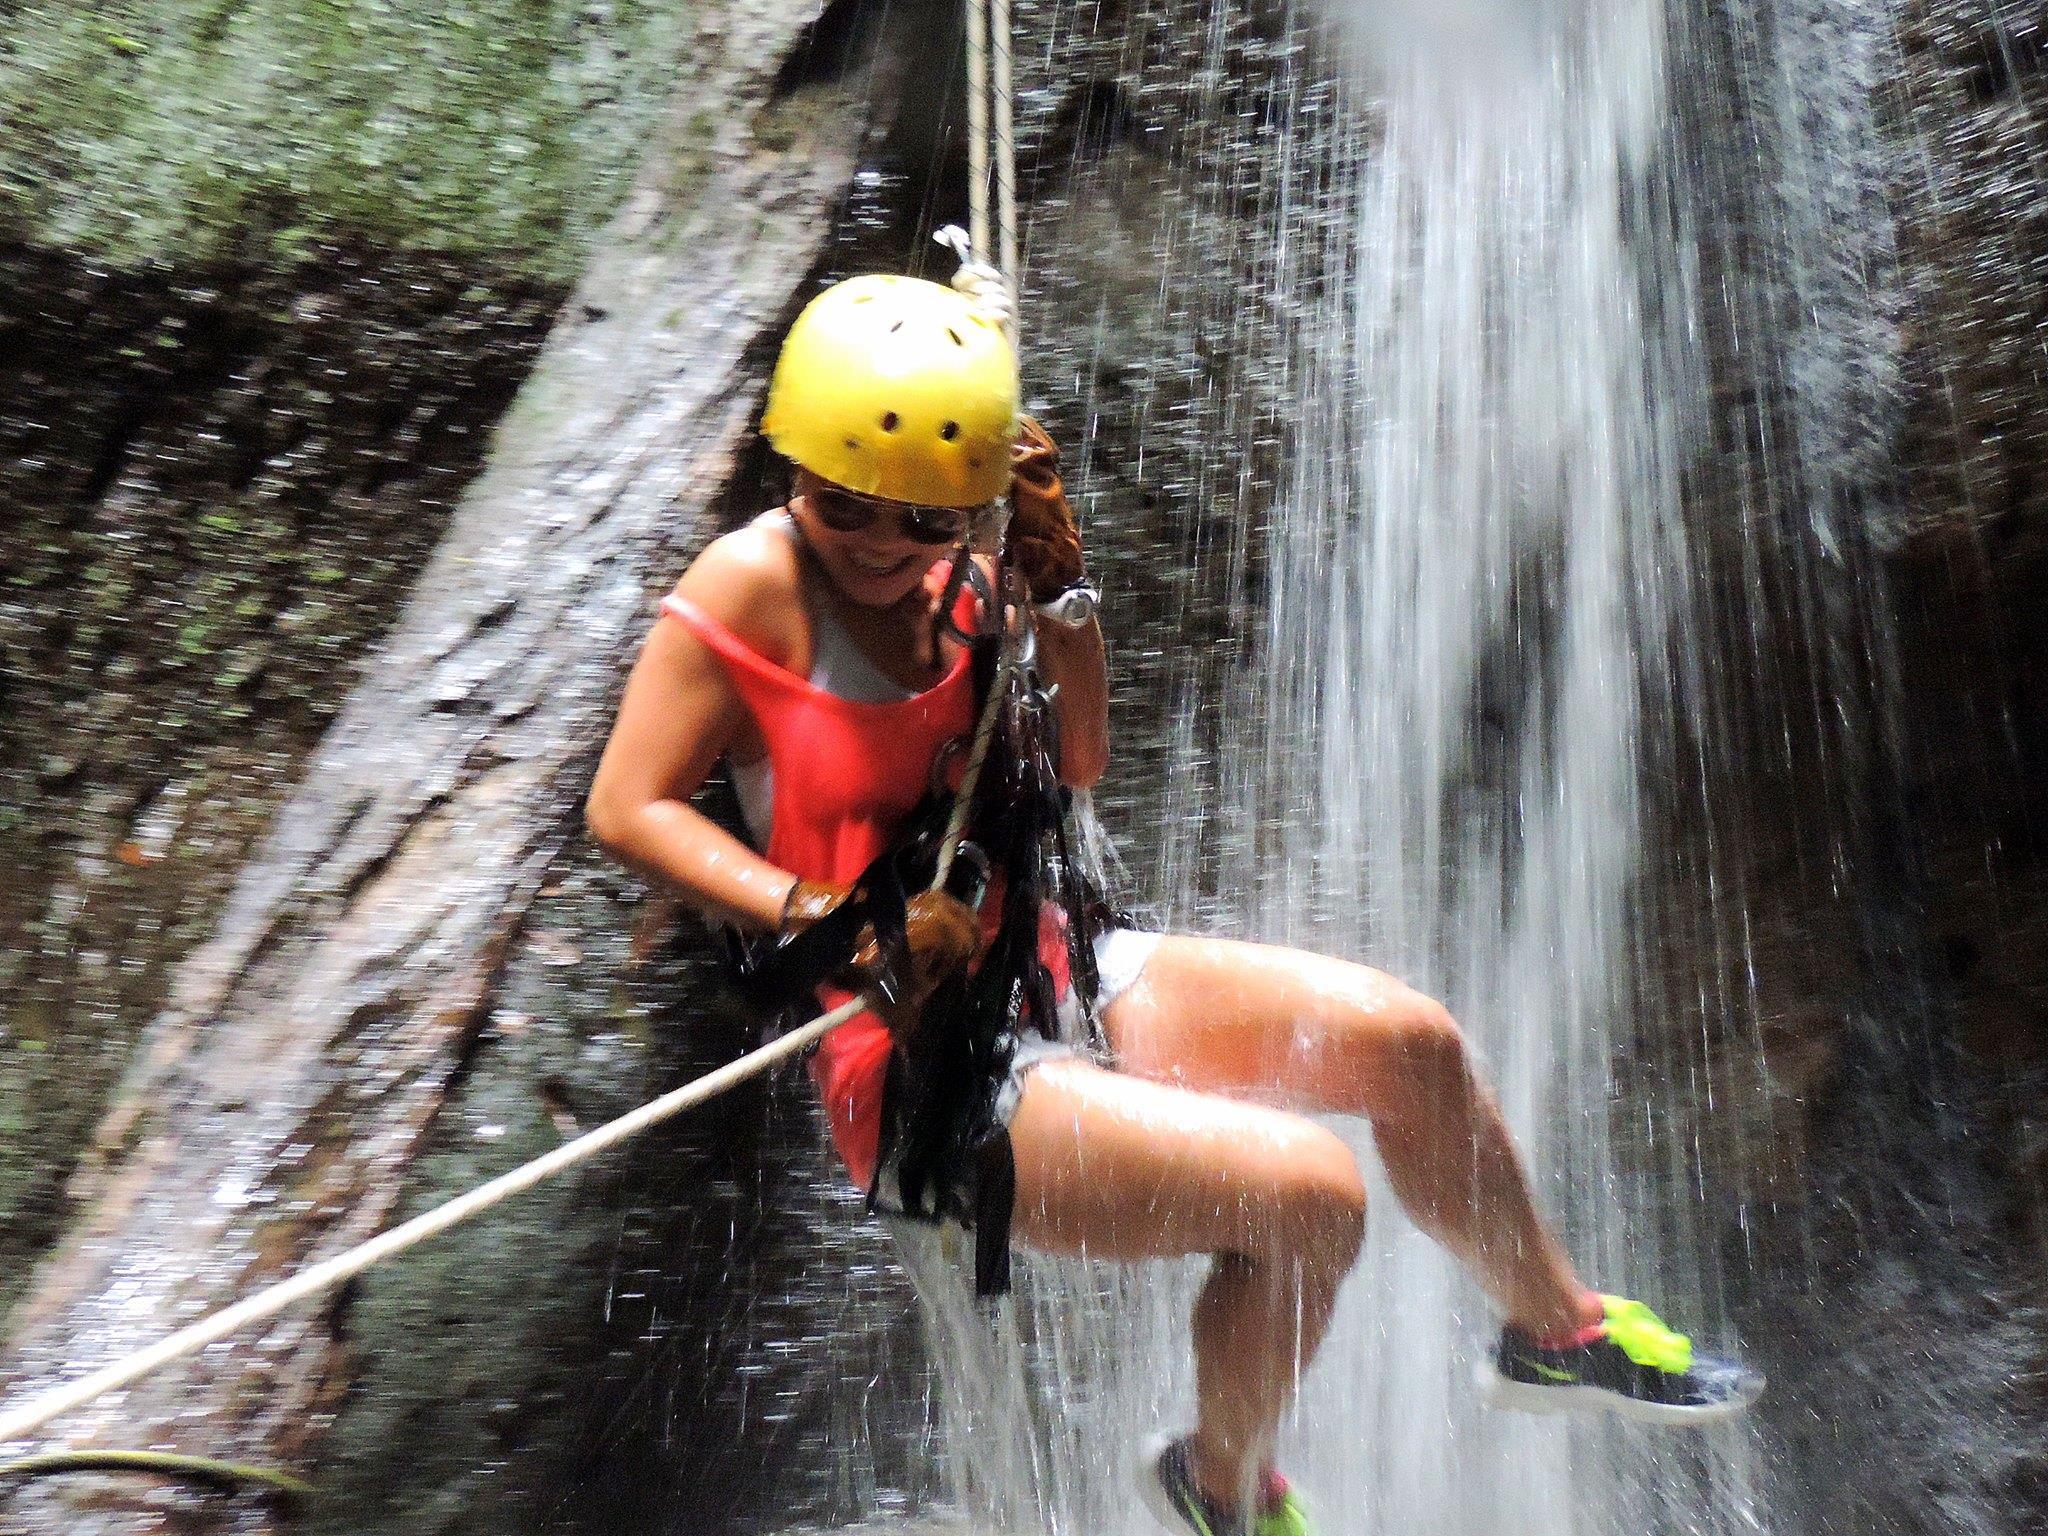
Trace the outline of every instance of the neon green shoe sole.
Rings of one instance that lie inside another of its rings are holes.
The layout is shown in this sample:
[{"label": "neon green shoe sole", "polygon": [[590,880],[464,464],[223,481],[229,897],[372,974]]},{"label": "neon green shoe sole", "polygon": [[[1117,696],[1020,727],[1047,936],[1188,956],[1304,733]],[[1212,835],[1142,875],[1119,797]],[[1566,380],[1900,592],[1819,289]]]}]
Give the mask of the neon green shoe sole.
[{"label": "neon green shoe sole", "polygon": [[1697,1351],[1688,1338],[1669,1329],[1648,1306],[1624,1298],[1602,1296],[1606,1319],[1598,1335],[1567,1349],[1546,1348],[1510,1329],[1504,1329],[1493,1353],[1477,1368],[1481,1394],[1490,1405],[1530,1412],[1606,1411],[1642,1421],[1674,1425],[1701,1425],[1731,1418],[1747,1410],[1764,1391],[1764,1376],[1737,1361]]},{"label": "neon green shoe sole", "polygon": [[1262,1508],[1249,1524],[1220,1510],[1197,1490],[1187,1467],[1185,1440],[1161,1434],[1148,1442],[1140,1457],[1135,1476],[1142,1503],[1164,1530],[1176,1536],[1315,1536],[1302,1502],[1276,1473],[1268,1473]]}]

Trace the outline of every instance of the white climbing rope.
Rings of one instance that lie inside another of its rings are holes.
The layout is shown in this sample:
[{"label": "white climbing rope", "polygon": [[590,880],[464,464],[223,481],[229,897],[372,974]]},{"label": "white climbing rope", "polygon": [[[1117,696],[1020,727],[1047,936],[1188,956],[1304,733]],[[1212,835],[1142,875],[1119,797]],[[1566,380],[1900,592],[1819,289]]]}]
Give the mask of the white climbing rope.
[{"label": "white climbing rope", "polygon": [[[752,1052],[358,1246],[308,1268],[76,1380],[48,1390],[0,1416],[0,1444],[21,1439],[64,1414],[137,1381],[169,1362],[191,1355],[249,1325],[270,1318],[299,1301],[313,1297],[690,1108],[703,1103],[801,1052],[868,1006],[856,997]],[[956,861],[970,802],[994,731],[1016,644],[1006,629],[999,658],[937,862],[931,889],[943,885]]]},{"label": "white climbing rope", "polygon": [[755,1051],[646,1104],[440,1206],[235,1303],[79,1379],[48,1390],[0,1416],[0,1444],[25,1437],[61,1415],[133,1383],[171,1362],[193,1354],[249,1325],[274,1316],[295,1303],[314,1296],[683,1111],[716,1096],[800,1051],[867,1006],[857,997]]},{"label": "white climbing rope", "polygon": [[[704,1103],[800,1053],[868,1006],[857,997],[731,1062],[466,1193],[70,1382],[51,1388],[0,1414],[0,1444],[23,1439],[61,1416],[323,1292],[694,1106]],[[954,283],[998,314],[1015,342],[1017,252],[1009,0],[967,0],[971,248],[961,250],[962,268]],[[1008,685],[1018,644],[995,604],[1002,626],[998,660],[939,853],[931,890],[944,885],[958,856],[971,803]],[[989,157],[993,126],[999,269],[976,257],[989,251]],[[950,226],[936,237],[958,249],[968,243]]]},{"label": "white climbing rope", "polygon": [[271,1317],[297,1302],[316,1295],[683,1111],[723,1092],[799,1051],[866,1006],[858,997],[748,1055],[652,1101],[438,1207],[233,1304],[77,1380],[53,1388],[0,1416],[0,1444],[24,1437],[59,1416],[144,1377],[165,1364],[197,1352],[248,1325]]},{"label": "white climbing rope", "polygon": [[993,100],[993,133],[998,201],[998,264],[1011,289],[1013,329],[1015,316],[1014,297],[1019,274],[1019,260],[1016,203],[1010,0],[990,0],[991,88]]},{"label": "white climbing rope", "polygon": [[[934,239],[955,249],[961,266],[951,282],[1001,323],[1014,346],[1018,340],[1017,290],[1019,258],[1017,227],[1010,0],[966,0],[969,189],[969,229],[947,226],[935,232]],[[995,232],[991,235],[991,147],[993,154]]]},{"label": "white climbing rope", "polygon": [[970,233],[973,253],[985,257],[990,250],[988,181],[989,163],[989,102],[991,92],[988,71],[988,16],[984,7],[988,0],[966,0],[966,30]]}]

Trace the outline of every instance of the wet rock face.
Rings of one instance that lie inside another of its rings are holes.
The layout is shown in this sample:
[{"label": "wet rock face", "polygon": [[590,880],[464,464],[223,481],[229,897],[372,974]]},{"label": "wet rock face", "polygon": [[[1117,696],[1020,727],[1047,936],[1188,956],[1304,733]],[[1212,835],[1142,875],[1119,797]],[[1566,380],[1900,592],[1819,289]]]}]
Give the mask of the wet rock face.
[{"label": "wet rock face", "polygon": [[[1908,708],[1920,750],[1916,789],[1934,842],[1934,919],[1961,1012],[1965,1047],[2024,1085],[2048,1074],[2048,985],[2037,965],[2048,890],[2041,816],[2048,799],[2048,348],[2048,175],[2038,151],[2048,120],[2048,6],[1923,2],[1906,8],[1893,110],[1902,147],[1924,152],[1901,160],[1898,195],[1901,256],[1919,314],[1907,350],[1911,395],[1903,454],[1917,519],[1894,565],[1904,629]],[[2030,1109],[2027,1136],[2038,1147],[2042,1128]]]},{"label": "wet rock face", "polygon": [[57,1219],[70,1157],[135,1032],[160,1003],[168,963],[195,940],[305,752],[334,715],[437,540],[456,494],[482,461],[491,428],[531,364],[559,294],[551,285],[445,261],[336,249],[288,270],[119,272],[76,256],[14,248],[0,263],[0,799],[11,864],[0,907],[0,1311]]},{"label": "wet rock face", "polygon": [[2048,5],[1993,6],[1974,0],[1919,0],[1902,8],[1899,73],[1888,96],[1899,155],[1896,194],[1902,271],[1916,310],[1905,350],[1909,398],[1901,457],[1915,519],[1890,568],[1898,604],[1909,796],[1927,849],[1926,912],[1935,991],[1954,1013],[1954,1046],[1980,1111],[1973,1157],[1989,1172],[1985,1218],[2019,1257],[2001,1290],[2022,1334],[1994,1405],[2020,1444],[2000,1465],[1991,1494],[2019,1530],[2048,1522],[2048,1484],[2038,1446],[2048,1415],[2048,1337],[2038,1324],[2048,1293],[2040,1256],[2048,1239],[2048,965],[2048,628],[2048,178],[2038,149],[2048,128]]},{"label": "wet rock face", "polygon": [[[1728,583],[1721,594],[1723,642],[1748,630],[1753,661],[1732,666],[1739,776],[1719,826],[1724,889],[1743,891],[1750,1036],[1724,1054],[1749,1083],[1720,1083],[1709,1130],[1711,1195],[1756,1201],[1735,1262],[1752,1277],[1742,1331],[1776,1378],[1762,1415],[1778,1441],[1786,1519],[1811,1532],[2035,1530],[2044,1518],[2038,1448],[2048,1408],[2041,1392],[2042,1087],[2048,1075],[2048,995],[2039,961],[2048,905],[2038,829],[2048,787],[2042,664],[2048,637],[2040,464],[2044,440],[2042,320],[2048,297],[2040,162],[2042,7],[1922,0],[1896,8],[1896,34],[1852,61],[1866,73],[1846,112],[1822,112],[1809,82],[1848,61],[1799,32],[1813,10],[1789,0],[1755,8],[1781,68],[1801,48],[1798,121],[1769,121],[1769,93],[1752,89],[1746,121],[1705,167],[1748,164],[1728,148],[1757,145],[1794,188],[1818,182],[1850,212],[1804,231],[1804,271],[1774,271],[1774,244],[1800,216],[1746,191],[1730,197],[1737,218],[1711,227],[1734,279],[1717,300],[1784,316],[1775,328],[1738,316],[1803,367],[1744,381],[1721,361],[1733,419],[1781,435],[1788,485],[1763,485],[1757,441],[1728,442],[1724,461],[1759,477],[1749,496],[1718,500],[1720,526],[1760,541],[1762,576]],[[1673,896],[1676,973],[1699,968],[1713,925],[1684,910],[1703,899],[1698,885]],[[1889,1447],[1880,1467],[1826,1425],[1863,1423]],[[1803,408],[1823,418],[1805,434],[1769,418]],[[1895,1391],[1888,1360],[1913,1359],[1911,1389]]]},{"label": "wet rock face", "polygon": [[1923,505],[1915,530],[1924,552],[1965,539],[1981,541],[1985,565],[2040,564],[2048,550],[2048,415],[2039,406],[2048,368],[2040,337],[2048,318],[2048,205],[2044,205],[2037,138],[2048,115],[2048,8],[2036,3],[1996,7],[1976,0],[1920,0],[1904,7],[1899,31],[1900,71],[1888,94],[1901,145],[1919,142],[1926,158],[1900,164],[1896,190],[1901,253],[1919,316],[1908,349],[1913,396],[1906,455]]},{"label": "wet rock face", "polygon": [[645,0],[489,0],[454,10],[338,8],[317,0],[225,6],[154,0],[113,17],[64,6],[14,14],[0,76],[0,824],[10,876],[0,891],[0,1315],[61,1214],[57,1189],[136,1028],[160,1002],[169,962],[200,937],[234,871],[411,586],[596,233],[626,191],[669,102],[687,28],[710,20]]}]

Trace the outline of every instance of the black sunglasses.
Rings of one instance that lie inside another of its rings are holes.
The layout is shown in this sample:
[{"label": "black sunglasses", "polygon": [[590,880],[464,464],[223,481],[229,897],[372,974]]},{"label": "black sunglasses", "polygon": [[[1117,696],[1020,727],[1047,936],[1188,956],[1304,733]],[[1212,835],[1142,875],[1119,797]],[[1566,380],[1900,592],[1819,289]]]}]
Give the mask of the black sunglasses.
[{"label": "black sunglasses", "polygon": [[923,506],[869,497],[837,487],[819,486],[807,492],[807,501],[824,526],[839,533],[856,533],[869,527],[880,519],[893,517],[901,535],[910,541],[931,546],[956,542],[965,534],[973,509]]}]

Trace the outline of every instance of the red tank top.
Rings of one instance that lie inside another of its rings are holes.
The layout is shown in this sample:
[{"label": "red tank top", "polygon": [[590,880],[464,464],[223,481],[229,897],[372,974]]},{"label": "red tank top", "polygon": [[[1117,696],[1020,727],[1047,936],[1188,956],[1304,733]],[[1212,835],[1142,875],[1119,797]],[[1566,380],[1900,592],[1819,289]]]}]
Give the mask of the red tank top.
[{"label": "red tank top", "polygon": [[[765,858],[803,878],[844,883],[857,878],[886,847],[928,789],[934,764],[948,742],[971,735],[975,718],[970,656],[964,650],[942,680],[901,702],[869,703],[840,698],[761,656],[725,626],[685,599],[670,595],[661,606],[714,651],[762,733],[772,774],[771,829]],[[826,1108],[834,1143],[856,1181],[865,1189],[873,1180],[881,1125],[882,1096],[892,1039],[881,1019],[865,1011],[825,1036],[809,1066]],[[974,594],[963,590],[958,621],[964,629],[974,614]],[[832,1007],[852,994],[821,987],[820,1000]]]}]

